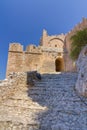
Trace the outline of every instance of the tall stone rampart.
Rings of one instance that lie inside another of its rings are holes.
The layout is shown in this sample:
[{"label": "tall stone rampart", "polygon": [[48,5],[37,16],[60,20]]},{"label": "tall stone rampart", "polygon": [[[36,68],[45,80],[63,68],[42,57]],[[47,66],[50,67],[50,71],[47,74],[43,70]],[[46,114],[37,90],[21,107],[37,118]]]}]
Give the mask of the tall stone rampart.
[{"label": "tall stone rampart", "polygon": [[67,34],[65,39],[65,43],[66,55],[65,57],[66,61],[66,67],[67,65],[66,71],[69,71],[74,70],[72,71],[76,70],[75,64],[76,63],[72,61],[70,57],[71,45],[71,39],[70,41],[71,36],[73,36],[77,31],[82,30],[85,28],[87,28],[87,19],[86,18],[82,18],[84,19],[79,23],[68,33]]},{"label": "tall stone rampart", "polygon": [[8,59],[7,68],[7,74],[5,75],[9,75],[10,72],[20,72],[35,70],[38,68],[38,64],[40,67],[39,63],[40,65],[42,61],[41,62],[42,56],[41,52],[36,46],[35,49],[33,45],[32,47],[31,45],[27,47],[26,51],[23,51],[23,46],[20,44],[15,44],[13,43],[9,45]]},{"label": "tall stone rampart", "polygon": [[[87,19],[85,18],[83,18],[82,22],[76,25],[70,32],[65,35],[64,34],[56,35],[48,35],[47,31],[45,30],[43,30],[43,34],[41,38],[40,45],[36,46],[33,44],[31,44],[27,46],[25,51],[23,50],[23,46],[19,43],[13,43],[9,45],[8,61],[7,66],[7,75],[11,72],[18,72],[31,71],[36,70],[40,72],[41,73],[53,73],[58,71],[56,70],[62,71],[61,68],[63,68],[63,71],[76,71],[76,67],[75,62],[72,61],[70,57],[71,39],[70,41],[71,36],[77,32],[79,30],[83,30],[81,29],[87,28]],[[61,67],[60,66],[62,66],[62,63],[64,63],[64,67]],[[61,61],[60,59],[61,57]],[[59,69],[57,68],[59,67]]]},{"label": "tall stone rampart", "polygon": [[36,70],[40,72],[41,73],[45,73],[56,72],[56,66],[55,64],[56,58],[61,57],[63,57],[63,46],[62,48],[60,47],[61,48],[55,47],[50,47],[40,46],[36,47],[35,45],[29,45],[27,46],[25,51],[23,51],[23,46],[20,44],[16,44],[12,43],[11,45],[10,43],[8,57],[7,70],[7,74],[5,75],[9,75],[10,72],[17,72],[32,71]]},{"label": "tall stone rampart", "polygon": [[69,52],[70,52],[71,42],[71,40],[70,39],[72,35],[74,35],[77,31],[82,30],[86,28],[87,28],[87,19],[85,18],[83,18],[81,22],[76,25],[68,34],[67,32],[66,39],[66,47],[68,51]]}]

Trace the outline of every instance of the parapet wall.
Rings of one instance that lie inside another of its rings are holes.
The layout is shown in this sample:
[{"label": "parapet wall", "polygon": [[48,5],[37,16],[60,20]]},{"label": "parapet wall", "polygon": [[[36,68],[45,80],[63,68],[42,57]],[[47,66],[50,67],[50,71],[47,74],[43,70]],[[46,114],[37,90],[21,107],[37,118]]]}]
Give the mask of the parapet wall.
[{"label": "parapet wall", "polygon": [[69,52],[70,52],[71,42],[71,40],[70,39],[72,35],[74,35],[77,31],[82,30],[86,28],[87,28],[87,19],[85,18],[83,18],[81,22],[76,25],[69,33],[67,33],[66,37],[66,41],[65,41],[66,43],[66,47]]},{"label": "parapet wall", "polygon": [[68,33],[66,35],[62,34],[58,35],[54,35],[50,36],[48,35],[46,30],[43,31],[43,33],[40,44],[39,46],[34,46],[36,45],[31,44],[26,47],[26,50],[23,50],[23,45],[22,45],[19,43],[14,43],[10,44],[9,49],[8,57],[7,70],[7,75],[11,72],[17,72],[32,71],[36,70],[40,72],[41,73],[48,72],[46,73],[55,72],[56,65],[55,60],[61,56],[62,60],[63,58],[64,64],[64,71],[76,71],[75,63],[71,60],[70,55],[71,42],[70,39],[71,36],[77,32],[75,31],[81,30],[85,28],[87,28],[87,19],[85,18],[83,18],[82,22],[78,24]]},{"label": "parapet wall", "polygon": [[23,46],[21,44],[17,44],[13,43],[14,44],[10,44],[9,49],[8,57],[7,70],[6,76],[8,76],[10,72],[21,72],[32,71],[36,71],[36,70],[41,73],[51,73],[56,72],[56,67],[55,62],[57,57],[58,58],[60,55],[61,52],[61,57],[63,57],[63,47],[62,49],[57,47],[54,48],[50,47],[46,48],[48,47],[40,46],[36,47],[35,45],[31,45],[27,46],[25,51],[23,51]]},{"label": "parapet wall", "polygon": [[17,51],[15,52],[19,51],[17,52],[23,52],[23,45],[22,45],[19,43],[11,43],[9,46],[9,51]]},{"label": "parapet wall", "polygon": [[82,30],[86,28],[87,28],[87,19],[85,18],[83,18],[81,22],[76,25],[69,33],[67,33],[65,40],[65,48],[67,53],[66,54],[66,62],[67,70],[65,71],[69,71],[73,70],[74,67],[75,69],[74,65],[75,67],[75,62],[72,61],[70,57],[71,45],[71,39],[70,41],[71,36],[73,36],[77,31]]},{"label": "parapet wall", "polygon": [[28,52],[36,53],[40,53],[41,51],[40,47],[35,46],[34,44],[31,44],[26,47],[26,50],[22,49],[25,47],[19,43],[10,43],[9,46],[9,52],[17,52],[21,53]]},{"label": "parapet wall", "polygon": [[37,53],[41,53],[41,48],[36,46],[33,44],[27,46],[25,51],[28,52]]},{"label": "parapet wall", "polygon": [[18,43],[19,44],[12,43],[14,44],[10,44],[9,49],[8,58],[7,67],[7,71],[6,75],[7,75],[11,72],[20,72],[29,71],[36,70],[39,65],[40,63],[41,65],[41,59],[43,59],[41,55],[42,55],[39,49],[38,48],[38,47],[33,48],[35,47],[31,45],[27,47],[26,51],[23,51],[23,47],[22,45]]}]

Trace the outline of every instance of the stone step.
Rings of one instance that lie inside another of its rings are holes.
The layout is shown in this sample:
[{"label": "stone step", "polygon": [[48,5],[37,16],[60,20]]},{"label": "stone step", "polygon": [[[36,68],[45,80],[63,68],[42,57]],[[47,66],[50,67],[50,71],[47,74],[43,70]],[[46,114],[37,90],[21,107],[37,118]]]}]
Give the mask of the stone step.
[{"label": "stone step", "polygon": [[[41,79],[41,82],[46,82],[51,81],[51,82],[55,81],[53,82],[64,81],[70,81],[72,79],[72,81],[76,80],[76,78],[66,78],[67,79],[63,78],[59,78],[51,79],[47,78],[45,79]],[[39,82],[40,82],[40,81],[39,80]]]},{"label": "stone step", "polygon": [[50,83],[34,83],[34,87],[29,88],[32,89],[36,87],[37,88],[46,88],[47,89],[52,88],[50,89],[54,88],[58,88],[56,89],[61,88],[67,88],[75,86],[75,82],[68,83],[70,82],[64,83],[56,83],[58,82],[54,83],[48,82]]},{"label": "stone step", "polygon": [[[39,87],[31,87],[25,91],[21,90],[16,92],[14,95],[10,96],[10,98],[14,99],[18,99],[19,101],[22,100],[28,100],[30,102],[29,98],[33,96],[37,98],[45,97],[43,98],[45,98],[53,96],[51,97],[53,98],[57,96],[59,96],[59,98],[62,97],[66,98],[64,97],[68,96],[66,97],[71,98],[69,97],[70,93],[72,98],[73,96],[74,95],[74,96],[77,95],[73,93],[76,93],[74,92],[74,88],[73,87],[69,87],[69,89],[67,86],[63,88],[61,87],[57,88],[59,87],[56,88],[52,87],[46,88],[48,87],[41,87],[43,88]],[[68,92],[67,90],[68,88]]]},{"label": "stone step", "polygon": [[59,78],[57,77],[63,78],[64,76],[64,78],[77,77],[78,74],[76,73],[72,73],[70,74],[66,73],[64,74],[44,74],[43,73],[42,78],[46,78],[45,77],[50,79]]},{"label": "stone step", "polygon": [[[17,91],[16,89],[14,94],[12,95],[0,105],[0,129],[3,130],[6,128],[9,130],[9,126],[11,126],[12,129],[17,130],[86,130],[87,128],[87,99],[82,97],[78,97],[80,96],[76,93],[75,88],[76,79],[77,77],[75,73],[63,73],[59,74],[49,74],[51,75],[46,74],[42,75],[42,80],[40,81],[34,80],[34,86],[28,86],[30,87],[19,85]],[[6,125],[8,121],[9,123],[9,125],[7,127]],[[4,110],[3,108],[4,105]],[[12,125],[13,123],[13,126],[10,125]]]}]

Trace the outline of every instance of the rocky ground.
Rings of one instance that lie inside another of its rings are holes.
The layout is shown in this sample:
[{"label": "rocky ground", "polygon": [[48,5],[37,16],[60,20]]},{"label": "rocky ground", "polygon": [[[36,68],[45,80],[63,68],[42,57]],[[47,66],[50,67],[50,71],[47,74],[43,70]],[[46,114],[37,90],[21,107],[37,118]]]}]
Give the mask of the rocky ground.
[{"label": "rocky ground", "polygon": [[[33,85],[31,86],[28,84],[27,86],[25,81],[26,77],[24,73],[21,78],[17,77],[17,79],[19,79],[16,84],[12,85],[11,86],[6,93],[6,88],[5,90],[4,88],[5,93],[0,96],[1,98],[2,102],[0,104],[0,130],[87,130],[87,98],[78,95],[78,94],[75,89],[75,85],[77,78],[77,74],[75,73],[61,73],[57,74],[46,74],[42,75],[42,79],[38,80],[34,79]],[[0,95],[1,95],[3,85],[0,85]]]}]

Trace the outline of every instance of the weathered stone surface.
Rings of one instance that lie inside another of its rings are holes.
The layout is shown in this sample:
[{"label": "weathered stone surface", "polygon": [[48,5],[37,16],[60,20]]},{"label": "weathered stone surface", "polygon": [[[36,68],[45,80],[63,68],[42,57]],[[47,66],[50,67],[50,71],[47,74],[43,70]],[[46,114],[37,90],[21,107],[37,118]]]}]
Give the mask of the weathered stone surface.
[{"label": "weathered stone surface", "polygon": [[[6,75],[8,76],[10,72],[19,72],[32,71],[36,71],[36,70],[40,72],[40,73],[47,72],[56,72],[55,67],[55,61],[56,59],[61,57],[63,60],[63,49],[65,36],[64,34],[51,36],[47,35],[46,34],[45,36],[43,31],[43,35],[41,39],[42,39],[41,42],[42,40],[41,44],[43,45],[39,45],[37,48],[35,45],[31,45],[33,44],[27,46],[25,51],[23,51],[23,46],[21,44],[13,43],[9,45],[8,59],[7,68],[7,73]],[[51,68],[50,66],[51,63]],[[59,53],[61,54],[58,54]]]},{"label": "weathered stone surface", "polygon": [[[8,76],[10,72],[18,72],[33,71],[37,70],[38,72],[43,73],[53,73],[57,71],[57,66],[56,61],[58,58],[60,66],[63,62],[63,67],[62,65],[63,71],[76,71],[76,67],[74,63],[70,57],[71,43],[72,41],[70,40],[72,35],[76,33],[78,31],[83,29],[87,27],[87,19],[85,18],[83,18],[83,20],[73,28],[70,32],[66,34],[54,35],[49,36],[46,30],[43,30],[43,34],[40,41],[40,45],[36,46],[33,44],[29,44],[26,48],[26,50],[23,50],[23,46],[19,43],[13,43],[9,45],[8,59],[7,66],[7,71],[6,75]],[[62,71],[60,68],[59,71]]]},{"label": "weathered stone surface", "polygon": [[[0,102],[0,130],[50,130],[86,130],[87,128],[87,108],[86,104],[87,102],[87,98],[85,98],[78,96],[75,90],[75,83],[77,78],[77,74],[75,73],[68,73],[50,74],[46,74],[42,75],[42,79],[40,80],[34,79],[34,86],[30,86],[26,84],[27,78],[27,73],[15,73],[12,80],[16,81],[12,83],[12,85],[9,90],[9,96],[6,96],[2,102]],[[5,90],[4,88],[5,94],[7,90],[7,85]],[[1,97],[1,92],[0,95]]]},{"label": "weathered stone surface", "polygon": [[75,25],[73,29],[69,31],[70,32],[66,35],[65,44],[66,48],[65,48],[67,53],[65,57],[67,58],[65,58],[66,60],[66,67],[67,65],[66,70],[69,71],[74,70],[75,69],[72,59],[70,58],[71,44],[72,43],[71,36],[74,36],[72,35],[76,34],[77,31],[82,30],[86,28],[87,28],[87,18],[83,18],[82,21]]},{"label": "weathered stone surface", "polygon": [[87,97],[87,46],[85,46],[81,52],[78,59],[77,63],[78,77],[76,84],[76,89],[80,95]]}]

